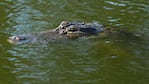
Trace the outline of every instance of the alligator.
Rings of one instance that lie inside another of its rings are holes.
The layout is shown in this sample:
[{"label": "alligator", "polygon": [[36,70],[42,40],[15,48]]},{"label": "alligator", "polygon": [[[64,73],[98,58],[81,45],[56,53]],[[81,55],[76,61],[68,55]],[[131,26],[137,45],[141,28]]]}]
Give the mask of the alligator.
[{"label": "alligator", "polygon": [[80,22],[76,22],[62,21],[59,26],[54,29],[46,30],[48,31],[43,31],[35,33],[29,34],[25,34],[17,35],[9,37],[8,42],[11,43],[18,44],[35,43],[41,43],[46,42],[44,43],[53,42],[57,42],[55,41],[61,42],[62,40],[66,41],[64,40],[72,40],[82,37],[86,37],[95,36],[101,38],[109,37],[107,38],[117,37],[121,38],[125,37],[129,38],[127,37],[132,37],[133,35],[133,38],[139,35],[140,38],[140,34],[136,34],[128,32],[124,30],[116,30],[116,28],[109,28],[102,25],[96,22],[90,23]]},{"label": "alligator", "polygon": [[80,37],[87,36],[96,36],[99,34],[97,33],[103,32],[105,28],[104,27],[104,26],[96,22],[91,23],[79,22],[74,22],[62,21],[58,27],[54,29],[49,30],[35,33],[29,34],[16,35],[14,36],[9,37],[8,41],[9,43],[22,44],[29,43],[44,42],[50,42],[50,41],[52,42],[71,39],[76,39]]}]

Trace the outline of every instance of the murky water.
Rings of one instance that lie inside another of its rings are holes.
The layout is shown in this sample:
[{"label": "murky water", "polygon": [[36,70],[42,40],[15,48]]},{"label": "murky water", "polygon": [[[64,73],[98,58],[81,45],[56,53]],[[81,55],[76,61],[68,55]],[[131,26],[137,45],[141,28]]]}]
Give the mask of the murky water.
[{"label": "murky water", "polygon": [[[149,1],[147,0],[37,0],[0,0],[0,48],[0,84],[148,84],[149,82],[149,38]],[[92,39],[82,38],[77,40],[37,45],[14,45],[7,42],[6,40],[9,36],[18,34],[36,32],[42,31],[55,28],[62,20],[75,21],[80,21],[89,22],[96,21],[107,26],[118,28],[125,28],[132,32],[136,32],[144,35],[139,38],[132,38],[131,36],[115,38],[112,36],[106,39]]]}]

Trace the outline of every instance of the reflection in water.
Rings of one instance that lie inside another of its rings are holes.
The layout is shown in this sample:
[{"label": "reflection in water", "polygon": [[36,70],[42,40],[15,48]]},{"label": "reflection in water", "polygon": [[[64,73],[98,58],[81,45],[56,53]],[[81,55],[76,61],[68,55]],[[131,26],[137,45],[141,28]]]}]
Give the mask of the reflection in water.
[{"label": "reflection in water", "polygon": [[[0,71],[4,72],[4,69],[8,69],[6,79],[9,75],[11,84],[50,84],[48,83],[57,84],[93,84],[97,84],[101,83],[106,84],[118,84],[122,83],[127,84],[148,84],[149,71],[148,64],[149,66],[148,57],[149,53],[148,52],[149,48],[148,39],[148,5],[149,1],[138,1],[134,0],[130,1],[124,0],[102,0],[97,2],[97,0],[86,1],[82,0],[82,1],[77,0],[73,1],[67,0],[49,0],[44,1],[40,0],[36,1],[34,0],[30,1],[24,0],[7,0],[7,2],[0,2],[1,3],[7,3],[7,7],[5,7],[6,16],[8,20],[4,21],[7,30],[5,32],[11,34],[15,34],[30,33],[50,29],[57,26],[62,20],[79,21],[83,21],[87,22],[96,21],[100,22],[106,25],[115,26],[119,26],[115,28],[127,28],[133,32],[139,32],[147,34],[139,38],[134,38],[128,35],[123,38],[119,36],[111,36],[111,38],[99,39],[89,39],[83,38],[73,41],[60,42],[54,43],[35,45],[26,44],[22,45],[13,45],[5,43],[5,41],[1,41],[0,44],[1,47],[5,47],[0,52],[1,52],[0,56],[5,56],[0,59],[3,67],[0,67]],[[0,79],[0,83],[6,81],[5,79]],[[3,61],[4,58],[8,62]]]}]

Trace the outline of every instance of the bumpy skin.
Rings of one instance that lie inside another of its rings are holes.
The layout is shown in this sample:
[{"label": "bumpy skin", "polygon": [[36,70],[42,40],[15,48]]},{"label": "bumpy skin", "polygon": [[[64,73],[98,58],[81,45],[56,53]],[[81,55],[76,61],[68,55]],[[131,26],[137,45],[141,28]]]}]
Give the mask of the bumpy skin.
[{"label": "bumpy skin", "polygon": [[96,35],[100,32],[103,32],[104,31],[104,27],[101,25],[97,23],[91,23],[77,22],[73,22],[63,21],[58,27],[52,30],[45,31],[32,34],[26,34],[14,36],[12,36],[7,40],[11,43],[20,44],[29,43],[44,42],[55,41],[59,41],[67,39],[74,39],[84,36]]},{"label": "bumpy skin", "polygon": [[63,35],[61,34],[67,34],[68,32],[72,32],[79,31],[85,33],[87,35],[91,34],[92,35],[96,35],[98,33],[103,31],[104,29],[103,25],[101,25],[97,23],[93,22],[95,23],[91,23],[77,22],[70,22],[65,21],[61,22],[61,24],[57,27],[59,28],[57,28],[53,31],[57,31],[59,34]]}]

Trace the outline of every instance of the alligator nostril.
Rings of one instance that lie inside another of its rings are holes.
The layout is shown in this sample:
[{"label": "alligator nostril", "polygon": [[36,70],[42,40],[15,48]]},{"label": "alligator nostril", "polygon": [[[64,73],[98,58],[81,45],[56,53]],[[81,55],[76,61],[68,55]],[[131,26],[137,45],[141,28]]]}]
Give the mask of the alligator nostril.
[{"label": "alligator nostril", "polygon": [[10,39],[15,41],[19,41],[21,39],[17,36],[13,36],[11,37],[10,38]]}]

